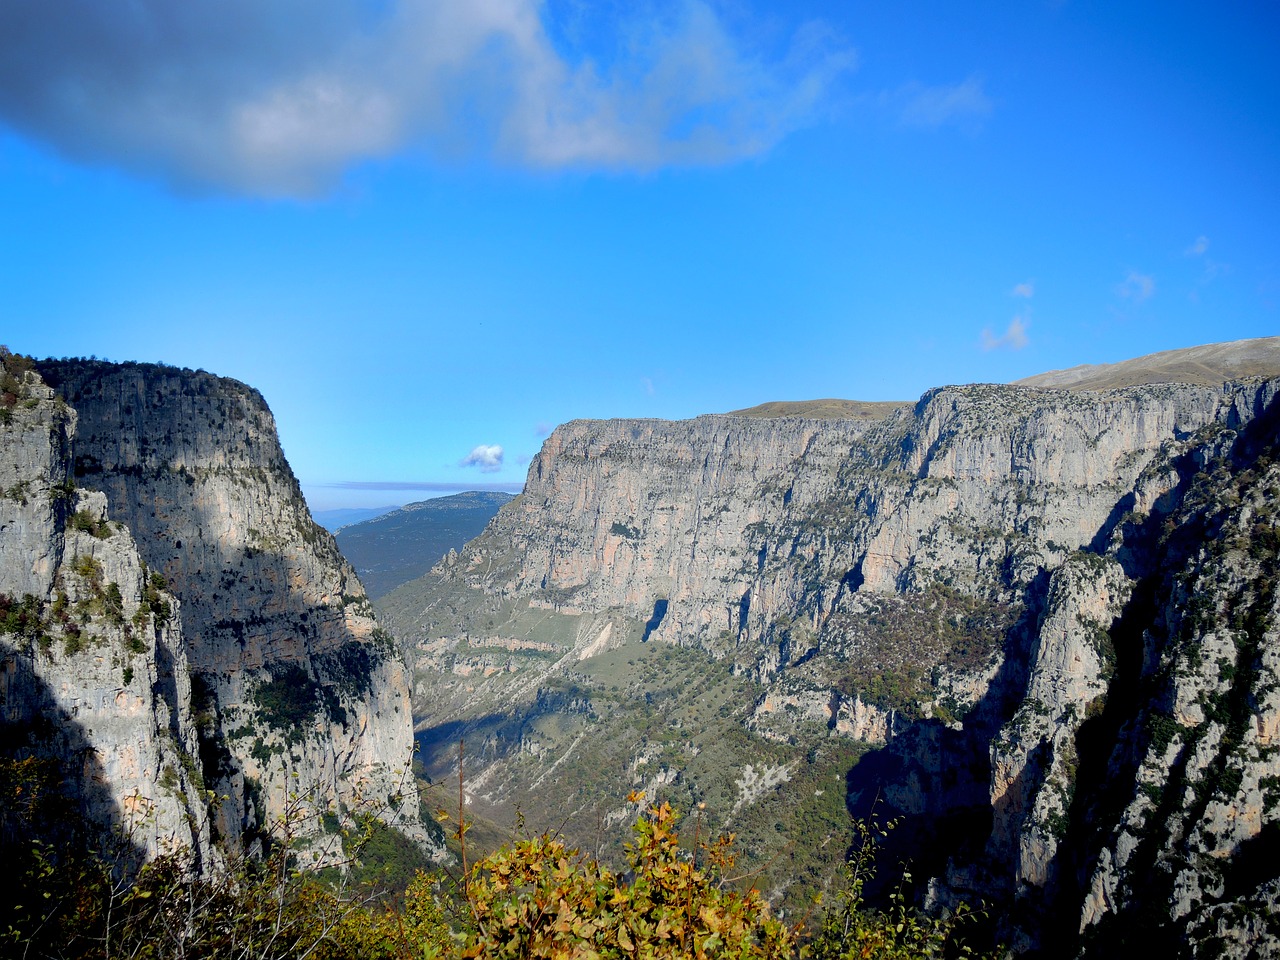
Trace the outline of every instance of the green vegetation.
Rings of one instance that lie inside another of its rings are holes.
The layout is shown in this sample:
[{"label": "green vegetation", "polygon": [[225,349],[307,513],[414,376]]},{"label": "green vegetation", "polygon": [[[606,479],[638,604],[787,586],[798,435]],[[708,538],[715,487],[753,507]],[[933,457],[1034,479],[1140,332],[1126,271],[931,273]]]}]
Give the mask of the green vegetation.
[{"label": "green vegetation", "polygon": [[12,417],[12,412],[19,402],[33,399],[30,394],[30,380],[34,367],[34,362],[30,357],[10,352],[7,347],[0,346],[0,423],[9,423]]},{"label": "green vegetation", "polygon": [[140,629],[144,626],[149,615],[158,627],[167,623],[172,615],[171,605],[162,593],[169,588],[165,578],[158,572],[147,573],[144,568],[144,585],[142,598],[134,617],[134,626]]},{"label": "green vegetation", "polygon": [[[560,831],[613,870],[625,869],[624,837],[601,826],[635,814],[616,799],[639,787],[678,808],[697,810],[713,830],[734,830],[740,839],[744,869],[758,872],[757,880],[787,917],[809,910],[809,898],[835,881],[850,839],[845,776],[867,747],[829,734],[826,724],[814,725],[814,741],[801,744],[759,736],[743,726],[762,692],[751,676],[735,672],[732,660],[714,660],[700,649],[638,642],[638,628],[626,643],[574,664],[572,670],[543,677],[532,701],[502,702],[502,693],[474,704],[466,733],[469,743],[483,740],[500,761],[501,776],[515,784],[539,781],[536,794],[516,793],[508,802],[522,807],[532,829]],[[426,774],[456,784],[456,727],[445,726],[419,735]],[[512,654],[521,669],[492,679],[497,684],[524,676],[541,654]],[[776,783],[745,795],[748,765],[756,776],[776,776]]]},{"label": "green vegetation", "polygon": [[292,745],[302,741],[308,727],[313,723],[321,705],[320,686],[304,667],[296,663],[273,664],[269,667],[270,679],[259,681],[252,689],[250,697],[264,723],[282,733],[287,744]]},{"label": "green vegetation", "polygon": [[[843,874],[843,883],[823,915],[819,926],[808,947],[808,956],[813,960],[909,960],[973,955],[960,935],[969,922],[977,917],[963,904],[947,916],[929,916],[913,907],[906,891],[912,878],[905,869],[898,885],[890,895],[888,908],[884,911],[869,909],[864,899],[864,888],[875,878],[878,843],[899,825],[897,820],[881,825],[875,818],[855,823],[855,841]],[[989,956],[999,956],[1002,951],[995,950]]]},{"label": "green vegetation", "polygon": [[[297,868],[288,829],[278,829],[265,857],[229,856],[200,876],[189,869],[189,853],[180,851],[139,866],[126,843],[104,855],[73,839],[43,840],[51,823],[67,823],[67,800],[60,794],[61,772],[52,760],[0,760],[0,811],[4,814],[6,868],[15,882],[0,925],[0,950],[7,955],[89,960],[111,957],[360,960],[472,960],[476,958],[748,958],[838,960],[939,958],[967,952],[959,938],[967,922],[963,911],[942,920],[925,916],[909,906],[900,886],[887,911],[872,910],[863,899],[863,886],[873,874],[877,843],[892,827],[863,824],[842,884],[827,905],[790,924],[775,916],[751,878],[735,874],[734,837],[705,838],[697,825],[691,843],[680,843],[676,814],[667,803],[652,804],[636,824],[624,873],[616,873],[550,835],[516,839],[473,865],[466,864],[466,839],[472,826],[464,817],[455,833],[463,867],[457,874],[433,875],[410,869],[414,856],[396,831],[372,817],[356,817],[345,830],[336,814],[325,818],[329,832],[343,832],[344,864],[316,872]],[[177,784],[177,770],[166,767],[160,785]]]},{"label": "green vegetation", "polygon": [[348,642],[336,650],[316,655],[314,661],[317,672],[336,685],[338,690],[352,697],[359,698],[370,692],[374,668],[380,654],[379,649],[387,642],[383,631],[375,630],[375,647],[356,641]]},{"label": "green vegetation", "polygon": [[75,494],[75,484],[73,479],[69,478],[61,482],[51,486],[49,495],[52,503],[56,505],[69,503],[73,498]]},{"label": "green vegetation", "polygon": [[73,514],[68,523],[71,529],[85,532],[98,539],[105,539],[111,536],[113,531],[109,522],[104,518],[99,518],[90,511],[82,509]]},{"label": "green vegetation", "polygon": [[893,709],[910,717],[921,717],[923,703],[937,699],[936,667],[940,664],[952,670],[964,672],[983,670],[998,653],[1000,644],[1021,611],[1016,605],[991,601],[965,593],[943,583],[930,582],[924,590],[895,597],[876,597],[866,610],[858,614],[840,613],[832,616],[827,631],[859,638],[859,644],[840,660],[832,685],[837,689],[883,709]]},{"label": "green vegetation", "polygon": [[39,640],[43,637],[48,625],[44,612],[44,604],[36,597],[29,593],[19,600],[0,593],[0,633],[28,640]]},{"label": "green vegetation", "polygon": [[797,932],[772,916],[758,889],[735,890],[725,877],[735,863],[730,838],[698,846],[694,857],[680,851],[675,828],[676,816],[668,804],[660,804],[636,824],[634,842],[627,847],[630,883],[548,835],[518,842],[488,857],[464,880],[463,892],[472,920],[458,955],[465,958],[514,957],[589,957],[708,958],[712,957],[765,958],[790,956]]},{"label": "green vegetation", "polygon": [[30,480],[22,480],[13,484],[7,489],[1,492],[0,495],[17,503],[21,506],[26,506],[28,503],[28,496],[30,489]]}]

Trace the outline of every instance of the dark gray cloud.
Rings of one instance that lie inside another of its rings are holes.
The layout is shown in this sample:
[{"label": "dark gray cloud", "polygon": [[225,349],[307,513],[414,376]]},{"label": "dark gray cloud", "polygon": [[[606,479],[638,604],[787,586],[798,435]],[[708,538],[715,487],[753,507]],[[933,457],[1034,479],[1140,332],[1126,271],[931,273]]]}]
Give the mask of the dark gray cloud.
[{"label": "dark gray cloud", "polygon": [[[261,195],[303,195],[328,189],[353,162],[410,150],[458,157],[478,153],[522,166],[648,169],[670,164],[722,163],[761,153],[816,115],[839,76],[853,67],[853,54],[816,24],[802,26],[785,50],[766,55],[751,48],[729,31],[710,3],[690,0],[632,16],[624,39],[602,60],[572,46],[589,8],[570,0],[308,0],[10,0],[0,5],[0,121],[81,161],[112,164],[182,184]],[[549,34],[548,24],[575,25]]]}]

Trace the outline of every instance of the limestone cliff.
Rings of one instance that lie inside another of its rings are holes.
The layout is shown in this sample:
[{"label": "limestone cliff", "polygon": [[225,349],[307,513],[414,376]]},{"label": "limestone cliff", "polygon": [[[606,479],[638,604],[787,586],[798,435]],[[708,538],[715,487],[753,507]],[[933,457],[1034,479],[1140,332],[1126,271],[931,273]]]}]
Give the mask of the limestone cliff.
[{"label": "limestone cliff", "polygon": [[[858,813],[876,804],[911,818],[899,852],[914,855],[935,903],[983,897],[1013,906],[997,934],[1023,950],[1104,952],[1113,931],[1138,929],[1155,914],[1169,938],[1234,936],[1271,902],[1277,871],[1219,869],[1271,848],[1274,711],[1268,665],[1278,646],[1271,612],[1275,521],[1267,448],[1275,443],[1280,380],[1252,379],[1214,385],[1163,383],[1095,393],[978,385],[940,388],[878,420],[709,416],[690,421],[572,422],[555,431],[531,465],[525,490],[468,548],[382,602],[390,627],[419,657],[417,700],[428,758],[439,775],[448,772],[446,741],[466,734],[475,752],[469,775],[476,801],[495,810],[550,801],[581,838],[612,811],[597,791],[648,785],[739,830],[767,858],[790,858],[773,876],[778,897],[800,882],[838,837],[827,801],[835,790]],[[1215,560],[1203,532],[1235,545]],[[1136,840],[1146,803],[1160,811]],[[1183,762],[1200,789],[1176,779]]]},{"label": "limestone cliff", "polygon": [[[274,422],[260,395],[242,384],[200,372],[158,366],[84,361],[44,361],[37,371],[53,389],[42,403],[62,416],[65,426],[40,462],[6,442],[5,461],[30,462],[28,489],[34,490],[42,471],[101,516],[104,528],[121,533],[101,543],[133,544],[147,573],[129,578],[102,559],[104,581],[118,582],[130,614],[129,589],[167,586],[166,656],[156,659],[172,677],[172,710],[181,716],[181,754],[189,771],[220,799],[213,804],[211,829],[232,849],[253,844],[269,826],[288,816],[301,837],[319,838],[319,812],[367,810],[380,814],[426,841],[411,776],[411,721],[404,667],[392,645],[379,630],[361,586],[327,534],[312,522],[276,437]],[[58,509],[45,495],[28,497],[30,514],[4,530],[5,555],[37,558],[12,591],[53,597],[48,583],[67,544],[89,541],[67,539]]]},{"label": "limestone cliff", "polygon": [[[181,627],[174,615],[178,602],[148,570],[127,527],[108,521],[103,494],[73,490],[71,470],[76,415],[17,358],[3,355],[6,395],[0,416],[0,750],[9,761],[29,764],[12,783],[42,786],[90,823],[112,828],[84,838],[95,844],[119,835],[113,855],[149,857],[180,848],[192,849],[199,864],[211,854],[202,778],[195,762],[198,741],[189,708],[190,684]],[[16,806],[5,811],[7,833],[28,827]],[[45,817],[58,830],[74,833],[73,824]]]}]

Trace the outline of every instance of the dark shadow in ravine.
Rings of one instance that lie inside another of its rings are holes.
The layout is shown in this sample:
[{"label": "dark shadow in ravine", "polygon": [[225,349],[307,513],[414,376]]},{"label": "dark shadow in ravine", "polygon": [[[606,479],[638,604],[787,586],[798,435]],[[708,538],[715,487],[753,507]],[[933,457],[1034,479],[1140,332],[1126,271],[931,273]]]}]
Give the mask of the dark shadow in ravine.
[{"label": "dark shadow in ravine", "polygon": [[913,875],[921,879],[945,874],[948,863],[979,864],[992,830],[993,815],[989,799],[991,774],[990,741],[1015,712],[1026,693],[1030,649],[1036,637],[1049,587],[1049,574],[1042,570],[1024,591],[1021,617],[1004,633],[1001,664],[983,696],[965,716],[961,729],[954,729],[935,719],[918,720],[883,746],[864,755],[847,774],[848,806],[853,817],[902,820],[902,827],[890,833],[881,846],[882,870],[869,892],[873,898],[887,894],[900,875],[899,864],[909,864]]},{"label": "dark shadow in ravine", "polygon": [[459,744],[463,742],[463,753],[466,760],[486,759],[491,760],[508,754],[519,747],[521,733],[527,718],[520,712],[502,713],[495,712],[464,720],[454,720],[426,727],[416,732],[414,737],[418,756],[424,772],[433,782],[457,776]]}]

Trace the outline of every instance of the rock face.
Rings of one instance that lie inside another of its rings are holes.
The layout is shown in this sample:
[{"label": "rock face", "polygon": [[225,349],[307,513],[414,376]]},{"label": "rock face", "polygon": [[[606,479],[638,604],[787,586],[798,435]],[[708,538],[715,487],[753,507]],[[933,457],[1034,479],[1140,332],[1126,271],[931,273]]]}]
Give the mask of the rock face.
[{"label": "rock face", "polygon": [[[313,524],[276,439],[273,418],[259,394],[241,384],[204,373],[156,366],[83,361],[45,361],[38,372],[53,389],[41,403],[62,418],[63,430],[35,452],[6,441],[4,461],[25,464],[33,491],[41,475],[71,491],[116,534],[100,543],[127,545],[136,553],[132,577],[103,556],[103,582],[118,583],[129,616],[131,590],[167,587],[165,628],[158,633],[156,667],[170,673],[175,730],[188,773],[219,798],[210,812],[215,835],[233,850],[253,846],[270,825],[289,817],[301,837],[319,838],[319,813],[365,810],[379,813],[425,842],[411,776],[411,720],[404,666],[389,640],[378,628],[364,592],[329,535]],[[65,509],[43,495],[27,497],[29,515],[5,527],[2,540],[7,553],[37,558],[8,590],[55,601],[58,557],[89,535],[67,538]],[[45,677],[49,668],[37,650],[32,664]],[[117,707],[136,713],[144,708],[118,699]],[[135,667],[132,683],[143,687],[148,681]],[[73,663],[67,670],[89,683]],[[102,753],[96,732],[89,741]]]},{"label": "rock face", "polygon": [[[190,681],[175,598],[153,581],[126,526],[108,522],[103,494],[73,490],[70,472],[76,414],[16,358],[3,355],[6,400],[0,411],[0,637],[0,752],[15,761],[38,764],[17,780],[42,781],[88,821],[120,831],[124,856],[150,857],[183,847],[192,850],[199,864],[212,854],[201,775],[195,762],[197,737],[190,710]],[[19,817],[5,832],[26,826]]]},{"label": "rock face", "polygon": [[[843,743],[858,747],[835,781],[853,811],[905,814],[912,829],[897,832],[936,904],[980,898],[1010,907],[996,936],[1024,951],[1106,954],[1142,930],[1203,943],[1272,937],[1280,767],[1272,740],[1280,726],[1271,662],[1280,654],[1275,624],[1277,380],[1252,379],[1218,385],[1152,384],[1104,393],[991,386],[942,387],[879,421],[711,416],[689,421],[572,422],[556,430],[531,465],[525,489],[466,550],[383,601],[389,627],[419,656],[418,704],[427,754],[443,773],[446,738],[481,741],[468,774],[478,799],[499,810],[523,799],[589,805],[584,786],[559,783],[564,767],[594,749],[590,765],[615,788],[649,783],[735,827],[764,796],[782,797],[766,818],[816,858],[834,836],[780,811],[836,789],[820,759]],[[692,707],[651,706],[668,728],[655,734],[633,701],[651,648],[668,644],[682,672],[704,671],[705,684],[738,684],[720,709],[735,729]],[[731,789],[766,764],[783,772],[745,800]],[[772,856],[770,830],[746,826],[743,835]],[[774,895],[804,880],[794,860]],[[713,749],[724,770],[698,766]]]}]

